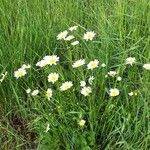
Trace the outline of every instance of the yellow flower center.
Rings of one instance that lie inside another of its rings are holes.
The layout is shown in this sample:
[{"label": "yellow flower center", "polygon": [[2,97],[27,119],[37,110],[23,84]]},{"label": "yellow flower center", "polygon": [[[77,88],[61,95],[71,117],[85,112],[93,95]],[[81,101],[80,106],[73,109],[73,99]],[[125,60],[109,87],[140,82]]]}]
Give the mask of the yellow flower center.
[{"label": "yellow flower center", "polygon": [[116,94],[116,91],[113,91],[112,94],[112,96],[116,96],[117,92]]},{"label": "yellow flower center", "polygon": [[87,36],[89,39],[92,38],[92,34],[88,34]]},{"label": "yellow flower center", "polygon": [[18,72],[18,76],[21,76],[19,77],[23,76],[23,72]]},{"label": "yellow flower center", "polygon": [[55,59],[50,59],[50,63],[53,64],[56,62]]},{"label": "yellow flower center", "polygon": [[57,80],[56,79],[56,76],[52,76],[51,79],[53,81]]}]

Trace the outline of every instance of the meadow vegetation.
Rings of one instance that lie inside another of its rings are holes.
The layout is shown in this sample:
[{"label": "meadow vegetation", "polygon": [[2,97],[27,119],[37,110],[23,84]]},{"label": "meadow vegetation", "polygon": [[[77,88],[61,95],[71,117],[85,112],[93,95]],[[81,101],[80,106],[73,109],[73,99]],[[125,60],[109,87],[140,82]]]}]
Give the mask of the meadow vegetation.
[{"label": "meadow vegetation", "polygon": [[150,127],[149,123],[150,115],[150,24],[150,0],[0,0],[0,149],[5,150],[24,150],[28,149],[47,150],[146,150],[150,149]]}]

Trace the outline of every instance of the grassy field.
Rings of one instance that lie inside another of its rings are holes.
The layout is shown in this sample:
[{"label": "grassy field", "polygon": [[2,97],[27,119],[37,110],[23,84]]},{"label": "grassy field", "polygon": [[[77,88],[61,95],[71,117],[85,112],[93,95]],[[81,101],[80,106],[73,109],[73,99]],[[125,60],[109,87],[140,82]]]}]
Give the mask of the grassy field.
[{"label": "grassy field", "polygon": [[[150,0],[0,0],[0,74],[8,72],[2,83],[0,81],[0,150],[26,150],[30,149],[45,150],[146,150],[150,149],[150,125],[149,121],[150,117],[150,70],[144,69],[143,64],[150,63]],[[70,43],[62,40],[57,40],[57,35],[72,26],[78,26],[77,30],[72,32],[80,43],[73,47]],[[58,64],[53,66],[48,66],[41,68],[35,64],[47,55],[56,55],[60,58]],[[72,65],[77,59],[85,59],[87,64],[96,58],[99,62],[99,66],[92,70],[88,70],[86,65],[78,68],[73,68]],[[87,84],[91,87],[92,91],[89,96],[85,96],[80,93],[80,81],[85,80],[87,81],[90,76],[95,76],[92,85]],[[14,72],[24,64],[30,64],[31,67],[26,75],[17,79],[14,76]],[[54,84],[48,82],[47,77],[52,72],[57,72],[60,76],[58,81]],[[60,91],[59,88],[64,81],[72,81],[73,86],[66,91]],[[96,35],[91,42],[83,39],[83,35],[88,31],[94,31]],[[27,88],[33,90],[38,89],[40,92],[36,97],[26,93]],[[117,88],[120,92],[118,96],[112,97],[108,91],[112,88]],[[135,57],[136,61],[133,65],[125,64],[127,57]],[[45,93],[48,88],[53,89],[53,96],[48,100]],[[116,71],[118,74],[114,77],[106,76],[109,71]],[[117,81],[117,77],[121,77],[122,81]],[[85,122],[82,127],[80,120]],[[100,65],[104,63],[106,67]]]}]

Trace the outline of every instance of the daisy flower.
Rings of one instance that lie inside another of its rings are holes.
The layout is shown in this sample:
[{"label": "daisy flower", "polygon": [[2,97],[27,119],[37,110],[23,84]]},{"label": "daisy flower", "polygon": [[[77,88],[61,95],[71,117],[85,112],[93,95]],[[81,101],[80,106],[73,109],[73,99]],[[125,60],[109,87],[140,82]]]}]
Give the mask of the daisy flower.
[{"label": "daisy flower", "polygon": [[80,86],[82,87],[86,86],[86,82],[84,81],[80,81]]},{"label": "daisy flower", "polygon": [[117,77],[117,81],[121,81],[123,79],[120,77],[121,76]]},{"label": "daisy flower", "polygon": [[48,88],[46,92],[46,96],[49,100],[52,96],[52,89],[50,88]]},{"label": "daisy flower", "polygon": [[75,41],[70,44],[74,46],[79,44],[79,41]]},{"label": "daisy flower", "polygon": [[63,40],[68,41],[69,41],[75,38],[73,35],[70,35]]},{"label": "daisy flower", "polygon": [[14,75],[17,79],[21,77],[26,75],[26,73],[27,73],[25,69],[22,68],[18,69],[18,70],[14,72]]},{"label": "daisy flower", "polygon": [[79,124],[80,127],[83,127],[85,125],[86,121],[82,119],[83,120],[80,120],[78,124]]},{"label": "daisy flower", "polygon": [[89,32],[87,32],[84,34],[84,38],[86,41],[93,40],[93,39],[95,36],[97,34],[92,31]]},{"label": "daisy flower", "polygon": [[40,60],[42,61],[37,62],[36,66],[41,67],[41,68],[47,65],[46,61],[44,60]]},{"label": "daisy flower", "polygon": [[131,92],[127,94],[130,96],[133,96],[134,94],[135,93]]},{"label": "daisy flower", "polygon": [[68,33],[68,31],[66,30],[62,32],[60,32],[57,36],[57,40],[60,40],[65,39]]},{"label": "daisy flower", "polygon": [[147,70],[150,70],[150,64],[144,64],[143,67],[144,68]]},{"label": "daisy flower", "polygon": [[45,132],[47,133],[50,129],[50,124],[47,124],[47,126]]},{"label": "daisy flower", "polygon": [[59,74],[57,73],[50,73],[48,76],[48,82],[52,82],[53,84],[58,80],[59,76]]},{"label": "daisy flower", "polygon": [[88,65],[87,66],[88,69],[93,70],[93,69],[98,67],[99,63],[99,62],[96,58],[94,61],[90,61]]},{"label": "daisy flower", "polygon": [[108,90],[110,91],[109,95],[112,97],[118,96],[120,92],[118,92],[120,91],[116,88]]},{"label": "daisy flower", "polygon": [[77,60],[77,61],[73,63],[72,67],[75,68],[82,66],[85,64],[85,59],[79,59],[81,60]]},{"label": "daisy flower", "polygon": [[73,86],[73,83],[70,81],[68,81],[64,83],[63,82],[60,88],[61,91],[65,91],[69,89]]},{"label": "daisy flower", "polygon": [[23,64],[21,68],[23,69],[27,69],[31,68],[31,65],[27,64],[29,65]]},{"label": "daisy flower", "polygon": [[6,76],[7,76],[8,72],[6,70],[6,72],[1,74],[2,78],[1,76],[0,82],[2,83]]},{"label": "daisy flower", "polygon": [[39,94],[39,90],[37,89],[33,91],[32,91],[31,95],[34,96],[38,95]]},{"label": "daisy flower", "polygon": [[130,57],[126,59],[125,63],[131,65],[132,66],[136,61],[135,57]]},{"label": "daisy flower", "polygon": [[88,80],[89,84],[91,85],[93,83],[94,77],[95,76],[90,76]]},{"label": "daisy flower", "polygon": [[71,31],[77,30],[78,26],[73,26],[68,29]]},{"label": "daisy flower", "polygon": [[81,94],[85,96],[89,96],[90,93],[92,93],[91,87],[83,87],[81,90]]},{"label": "daisy flower", "polygon": [[109,76],[114,77],[118,74],[117,73],[116,71],[109,71],[108,74]]},{"label": "daisy flower", "polygon": [[57,55],[53,55],[51,56],[45,56],[43,59],[45,60],[46,64],[51,65],[49,66],[56,65],[59,60],[59,56],[58,58]]},{"label": "daisy flower", "polygon": [[32,91],[31,90],[29,87],[26,91],[27,95],[28,94]]},{"label": "daisy flower", "polygon": [[106,68],[106,64],[104,63],[100,65],[104,68],[105,66]]}]

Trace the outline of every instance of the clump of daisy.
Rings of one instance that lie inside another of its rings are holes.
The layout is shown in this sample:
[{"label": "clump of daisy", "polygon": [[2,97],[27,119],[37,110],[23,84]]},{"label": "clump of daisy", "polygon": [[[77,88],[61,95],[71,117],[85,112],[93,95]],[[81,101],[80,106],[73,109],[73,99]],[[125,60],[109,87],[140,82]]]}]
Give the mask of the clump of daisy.
[{"label": "clump of daisy", "polygon": [[65,91],[69,89],[73,86],[73,83],[70,81],[68,81],[64,83],[63,82],[60,88],[61,91]]},{"label": "clump of daisy", "polygon": [[149,70],[150,70],[150,64],[144,64],[143,67],[144,69]]},{"label": "clump of daisy", "polygon": [[80,120],[78,124],[79,124],[80,127],[83,127],[85,125],[86,121],[82,119],[83,120]]},{"label": "clump of daisy", "polygon": [[80,86],[82,87],[86,86],[86,82],[84,81],[80,81]]},{"label": "clump of daisy", "polygon": [[85,96],[89,96],[90,93],[92,93],[92,91],[91,87],[83,87],[81,90],[81,94]]},{"label": "clump of daisy", "polygon": [[79,41],[75,41],[70,44],[74,46],[79,44]]},{"label": "clump of daisy", "polygon": [[48,99],[49,100],[52,96],[52,89],[50,88],[48,88],[46,92],[46,96]]},{"label": "clump of daisy", "polygon": [[89,70],[93,70],[93,69],[98,67],[99,63],[99,62],[96,58],[94,61],[90,61],[87,66],[87,67]]},{"label": "clump of daisy", "polygon": [[27,73],[25,69],[21,68],[18,69],[18,70],[14,72],[14,75],[17,79],[26,75]]},{"label": "clump of daisy", "polygon": [[74,31],[77,30],[78,26],[73,26],[69,28],[70,31]]},{"label": "clump of daisy", "polygon": [[68,33],[68,31],[66,30],[62,32],[60,32],[57,36],[57,40],[62,40],[63,38],[63,41],[66,37]]},{"label": "clump of daisy", "polygon": [[94,76],[90,76],[88,80],[89,84],[92,85],[94,78]]},{"label": "clump of daisy", "polygon": [[37,89],[35,90],[33,90],[31,94],[33,96],[35,96],[39,94],[39,90]]},{"label": "clump of daisy", "polygon": [[57,73],[50,73],[48,76],[48,82],[52,82],[53,84],[58,80],[59,76],[59,74]]},{"label": "clump of daisy", "polygon": [[6,70],[6,72],[1,74],[2,78],[1,76],[0,82],[2,83],[6,76],[7,76],[8,72]]},{"label": "clump of daisy", "polygon": [[42,59],[46,61],[44,62],[48,65],[53,66],[51,65],[56,65],[57,63],[58,61],[59,63],[59,57],[56,56],[58,55],[53,55],[49,56],[46,56]]},{"label": "clump of daisy", "polygon": [[112,97],[118,96],[120,92],[119,91],[117,88],[114,88],[109,90],[109,95]]},{"label": "clump of daisy", "polygon": [[89,41],[89,40],[93,40],[94,36],[95,38],[96,33],[92,31],[88,31],[90,32],[86,32],[84,35],[84,40]]},{"label": "clump of daisy", "polygon": [[135,57],[130,57],[126,59],[125,63],[131,65],[132,66],[136,61]]},{"label": "clump of daisy", "polygon": [[116,71],[109,71],[108,74],[109,76],[114,77],[118,74],[117,73]]},{"label": "clump of daisy", "polygon": [[85,59],[82,59],[75,61],[72,66],[74,68],[76,68],[84,65],[85,63]]}]

